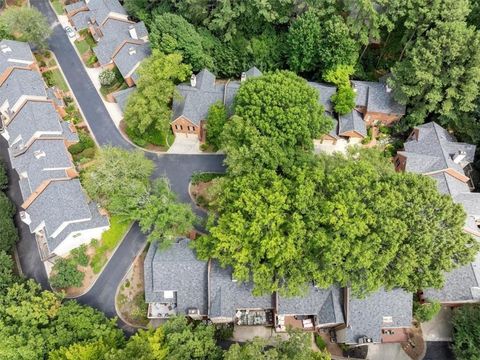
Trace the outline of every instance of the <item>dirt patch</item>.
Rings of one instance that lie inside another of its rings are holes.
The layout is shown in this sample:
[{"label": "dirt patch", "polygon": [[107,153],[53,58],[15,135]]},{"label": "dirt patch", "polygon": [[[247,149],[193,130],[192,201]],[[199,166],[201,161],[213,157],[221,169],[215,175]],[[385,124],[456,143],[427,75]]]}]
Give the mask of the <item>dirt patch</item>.
[{"label": "dirt patch", "polygon": [[139,257],[136,258],[124,281],[120,287],[116,299],[116,303],[121,316],[132,325],[141,327],[145,327],[149,323],[149,319],[147,317],[147,304],[145,303],[144,282],[144,260],[147,252],[146,248]]},{"label": "dirt patch", "polygon": [[212,210],[213,206],[212,202],[214,202],[216,196],[214,191],[212,191],[212,187],[216,185],[219,179],[214,179],[207,182],[200,182],[196,184],[191,184],[190,191],[192,197],[197,206],[206,212]]},{"label": "dirt patch", "polygon": [[418,360],[422,359],[425,353],[425,343],[420,325],[410,328],[407,333],[409,340],[406,342],[401,343],[403,349],[408,356],[414,360]]},{"label": "dirt patch", "polygon": [[7,0],[6,3],[6,7],[19,7],[26,6],[27,4],[27,0]]}]

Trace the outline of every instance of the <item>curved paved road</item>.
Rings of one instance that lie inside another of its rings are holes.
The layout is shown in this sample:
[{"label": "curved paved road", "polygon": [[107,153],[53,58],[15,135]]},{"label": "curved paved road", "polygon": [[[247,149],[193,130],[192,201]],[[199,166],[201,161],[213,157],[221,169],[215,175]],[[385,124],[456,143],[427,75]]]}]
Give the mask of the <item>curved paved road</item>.
[{"label": "curved paved road", "polygon": [[[38,9],[45,15],[52,26],[52,34],[48,41],[50,49],[54,52],[97,141],[101,145],[111,145],[128,149],[135,148],[123,138],[114,124],[96,90],[90,80],[77,54],[57,19],[47,0],[30,0],[31,4]],[[114,296],[118,285],[130,266],[134,258],[143,247],[147,237],[141,233],[136,223],[131,229],[90,291],[76,300],[80,302],[94,307],[102,311],[108,316],[115,316]],[[172,188],[177,194],[180,200],[187,203],[191,203],[188,191],[188,184],[192,173],[201,171],[224,172],[223,156],[215,155],[195,155],[157,154],[147,153],[146,156],[156,163],[154,177],[164,176],[168,178]],[[17,245],[20,261],[26,277],[35,279],[45,288],[49,288],[45,271],[39,257],[35,241],[25,224],[18,222],[21,238]],[[22,202],[19,198],[18,180],[12,179],[11,196],[18,205]],[[119,325],[128,333],[132,333],[132,329],[119,320]],[[5,146],[1,146],[0,156],[7,158]],[[204,217],[204,213],[192,204],[197,215]]]}]

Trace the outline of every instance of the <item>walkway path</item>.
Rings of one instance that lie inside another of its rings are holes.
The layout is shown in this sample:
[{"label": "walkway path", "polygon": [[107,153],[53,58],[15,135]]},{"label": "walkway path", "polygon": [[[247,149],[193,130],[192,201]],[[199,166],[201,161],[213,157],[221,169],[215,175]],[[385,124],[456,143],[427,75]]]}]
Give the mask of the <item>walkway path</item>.
[{"label": "walkway path", "polygon": [[[127,149],[135,148],[125,140],[117,129],[84,68],[82,63],[51,8],[47,0],[31,0],[31,5],[37,8],[45,15],[52,26],[52,34],[48,41],[50,49],[54,52],[95,138],[100,146],[110,145]],[[114,299],[117,286],[127,271],[135,256],[143,246],[147,237],[141,233],[137,225],[134,225],[94,285],[88,293],[78,298],[79,302],[92,306],[102,311],[109,316],[116,316],[114,304]],[[223,156],[217,155],[191,155],[146,153],[147,157],[155,162],[156,167],[154,177],[164,176],[169,179],[173,191],[177,193],[179,200],[188,203],[192,203],[188,193],[188,184],[191,176],[194,172],[207,171],[224,172]],[[21,238],[17,245],[20,260],[25,276],[34,279],[41,284],[43,288],[49,288],[44,266],[41,263],[34,238],[23,223],[18,222]],[[20,193],[18,186],[18,179],[11,179],[11,185],[10,194],[17,205],[21,204]],[[9,159],[5,144],[0,144],[0,156]],[[119,325],[129,333],[133,332],[131,328],[119,321]],[[204,213],[192,204],[197,215],[204,217]],[[16,176],[13,171],[9,171],[12,177]]]}]

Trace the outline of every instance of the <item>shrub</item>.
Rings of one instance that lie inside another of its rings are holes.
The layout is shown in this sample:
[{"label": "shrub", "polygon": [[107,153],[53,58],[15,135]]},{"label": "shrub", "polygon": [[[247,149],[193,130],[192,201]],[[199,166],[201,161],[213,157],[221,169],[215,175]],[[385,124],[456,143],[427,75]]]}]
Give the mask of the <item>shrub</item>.
[{"label": "shrub", "polygon": [[233,335],[234,328],[233,325],[229,324],[220,324],[222,325],[217,325],[215,328],[215,337],[218,341],[222,341],[230,339]]},{"label": "shrub", "polygon": [[55,85],[52,71],[47,71],[43,73],[43,75],[44,79],[48,87],[51,87]]},{"label": "shrub", "polygon": [[468,304],[453,310],[453,316],[452,320],[453,328],[453,351],[457,360],[478,360],[480,352],[480,306],[477,304]]},{"label": "shrub", "polygon": [[85,244],[84,244],[79,247],[74,249],[71,251],[72,259],[75,263],[81,266],[87,266],[89,262],[89,258],[87,254],[86,253],[86,248],[87,248]]},{"label": "shrub", "polygon": [[3,163],[0,160],[0,190],[4,190],[7,188],[8,184],[8,179],[7,175],[6,170]]},{"label": "shrub", "polygon": [[97,55],[92,55],[88,58],[87,62],[87,66],[88,66],[92,67],[98,60],[96,56]]},{"label": "shrub", "polygon": [[191,182],[193,185],[197,185],[199,183],[204,182],[208,182],[214,179],[225,176],[224,175],[224,174],[219,173],[207,172],[203,172],[199,173],[194,173],[191,178]]},{"label": "shrub", "polygon": [[99,78],[100,84],[103,86],[109,86],[113,84],[115,80],[116,77],[114,72],[111,70],[106,69],[100,73]]},{"label": "shrub", "polygon": [[84,277],[84,273],[80,272],[77,268],[77,266],[74,261],[67,259],[59,259],[55,264],[52,270],[53,275],[49,279],[51,286],[55,288],[80,287],[82,284]]},{"label": "shrub", "polygon": [[413,304],[413,311],[414,317],[417,321],[422,322],[430,321],[437,315],[441,308],[440,302],[435,301],[433,302],[429,302],[421,304],[419,301],[415,300]]},{"label": "shrub", "polygon": [[93,140],[90,136],[90,135],[84,132],[80,132],[79,135],[79,142],[69,147],[69,151],[72,155],[76,155],[79,154],[85,150],[89,148],[94,148],[95,144]]},{"label": "shrub", "polygon": [[315,334],[315,342],[319,350],[324,350],[326,348],[326,344],[324,340],[319,334]]}]

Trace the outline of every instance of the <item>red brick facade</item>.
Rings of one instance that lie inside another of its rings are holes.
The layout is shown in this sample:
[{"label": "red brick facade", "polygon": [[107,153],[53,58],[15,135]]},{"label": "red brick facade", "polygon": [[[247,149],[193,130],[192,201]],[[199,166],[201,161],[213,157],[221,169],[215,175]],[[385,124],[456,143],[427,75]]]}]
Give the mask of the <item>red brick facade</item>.
[{"label": "red brick facade", "polygon": [[193,135],[197,136],[201,141],[203,137],[202,134],[202,127],[194,124],[186,118],[182,116],[175,120],[171,123],[171,127],[174,134],[178,134]]}]

